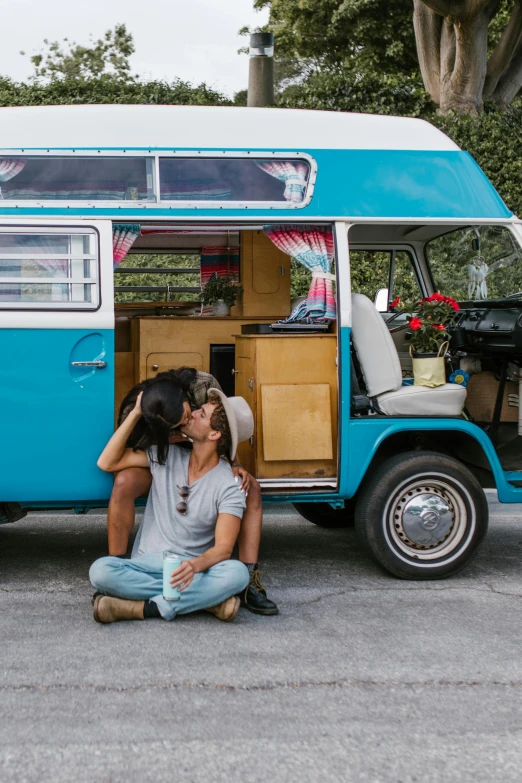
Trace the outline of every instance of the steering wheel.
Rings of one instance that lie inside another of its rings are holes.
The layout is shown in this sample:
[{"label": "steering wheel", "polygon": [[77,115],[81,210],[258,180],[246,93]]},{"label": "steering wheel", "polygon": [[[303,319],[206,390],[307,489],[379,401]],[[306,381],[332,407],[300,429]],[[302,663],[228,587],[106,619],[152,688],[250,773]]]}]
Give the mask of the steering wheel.
[{"label": "steering wheel", "polygon": [[402,311],[398,311],[392,315],[389,319],[386,319],[386,325],[390,333],[395,333],[405,329],[409,327],[409,321],[405,321],[407,322],[391,328],[388,325],[400,316],[405,313]]}]

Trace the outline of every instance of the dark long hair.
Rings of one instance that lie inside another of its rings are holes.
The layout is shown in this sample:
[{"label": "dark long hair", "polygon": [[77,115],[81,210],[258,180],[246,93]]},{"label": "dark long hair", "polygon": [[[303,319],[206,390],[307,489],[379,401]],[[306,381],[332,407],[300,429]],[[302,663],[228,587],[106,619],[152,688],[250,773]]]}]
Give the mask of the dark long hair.
[{"label": "dark long hair", "polygon": [[142,392],[142,417],[138,422],[127,442],[127,447],[137,450],[147,450],[153,445],[157,446],[157,457],[159,464],[164,464],[168,454],[170,430],[180,421],[183,415],[183,404],[185,400],[194,408],[194,400],[191,388],[196,379],[197,371],[193,368],[183,367],[178,369],[159,373],[156,377],[143,381],[132,388],[125,397],[120,406],[118,425],[123,421],[134,407],[138,396]]}]

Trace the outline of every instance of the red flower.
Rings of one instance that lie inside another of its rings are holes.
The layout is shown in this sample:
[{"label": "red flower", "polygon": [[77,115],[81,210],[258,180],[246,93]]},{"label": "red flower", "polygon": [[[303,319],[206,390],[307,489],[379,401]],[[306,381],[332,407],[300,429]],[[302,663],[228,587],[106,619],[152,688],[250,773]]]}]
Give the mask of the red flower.
[{"label": "red flower", "polygon": [[455,300],[448,297],[446,297],[445,300],[448,305],[450,305],[455,312],[460,310],[460,306],[459,305]]},{"label": "red flower", "polygon": [[438,330],[441,331],[445,331],[445,326],[442,324],[432,324],[433,328]]},{"label": "red flower", "polygon": [[410,328],[414,330],[414,331],[418,330],[422,328],[422,322],[419,318],[415,317],[412,317],[409,323]]},{"label": "red flower", "polygon": [[397,296],[390,304],[390,308],[394,308],[400,305],[401,300],[399,296]]},{"label": "red flower", "polygon": [[443,297],[439,292],[435,292],[431,295],[421,300],[423,302],[439,302],[444,301],[445,297]]}]

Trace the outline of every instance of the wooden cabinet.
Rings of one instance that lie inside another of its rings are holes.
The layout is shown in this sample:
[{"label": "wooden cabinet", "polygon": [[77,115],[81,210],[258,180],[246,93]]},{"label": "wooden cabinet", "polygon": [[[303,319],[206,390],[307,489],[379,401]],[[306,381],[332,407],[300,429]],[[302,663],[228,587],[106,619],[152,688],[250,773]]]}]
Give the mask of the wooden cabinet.
[{"label": "wooden cabinet", "polygon": [[237,314],[252,317],[273,316],[279,318],[286,317],[290,312],[290,257],[279,250],[275,246],[261,231],[246,231],[241,233],[241,282],[244,288],[242,300],[237,307]]},{"label": "wooden cabinet", "polygon": [[[241,331],[241,325],[250,321],[246,318],[224,317],[178,317],[150,316],[133,319],[131,323],[131,345],[135,356],[134,367],[134,382],[153,377],[159,372],[182,366],[190,366],[208,372],[210,371],[210,345],[215,344],[234,344],[236,334]],[[255,322],[270,323],[272,319],[254,318]]]},{"label": "wooden cabinet", "polygon": [[335,334],[322,335],[241,335],[236,338],[236,394],[244,397],[254,413],[255,429],[253,440],[239,445],[239,457],[246,468],[258,478],[326,478],[337,476],[337,439],[338,417],[337,374],[336,360],[337,340]]}]

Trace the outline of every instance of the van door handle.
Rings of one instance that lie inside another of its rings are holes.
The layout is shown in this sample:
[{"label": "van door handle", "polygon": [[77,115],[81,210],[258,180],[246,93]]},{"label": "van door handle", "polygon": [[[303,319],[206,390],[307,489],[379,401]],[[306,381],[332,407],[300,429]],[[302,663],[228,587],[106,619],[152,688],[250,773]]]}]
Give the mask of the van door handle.
[{"label": "van door handle", "polygon": [[77,362],[71,362],[72,367],[73,366],[89,366],[96,367],[101,369],[106,367],[107,366],[107,362],[103,361],[89,361],[85,362],[79,361],[75,361]]}]

